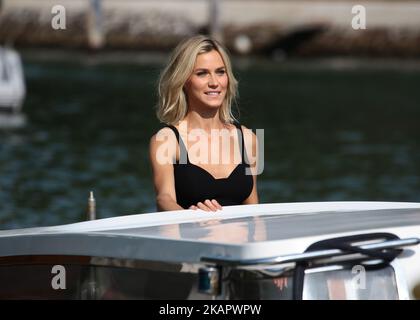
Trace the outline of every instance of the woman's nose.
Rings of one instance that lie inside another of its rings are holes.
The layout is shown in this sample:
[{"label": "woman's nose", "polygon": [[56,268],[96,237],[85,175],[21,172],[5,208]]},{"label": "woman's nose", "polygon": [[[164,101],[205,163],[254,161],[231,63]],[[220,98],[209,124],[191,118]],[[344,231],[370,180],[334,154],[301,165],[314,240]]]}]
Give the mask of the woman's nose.
[{"label": "woman's nose", "polygon": [[218,82],[215,76],[216,75],[212,75],[211,73],[208,85],[212,87],[218,86]]}]

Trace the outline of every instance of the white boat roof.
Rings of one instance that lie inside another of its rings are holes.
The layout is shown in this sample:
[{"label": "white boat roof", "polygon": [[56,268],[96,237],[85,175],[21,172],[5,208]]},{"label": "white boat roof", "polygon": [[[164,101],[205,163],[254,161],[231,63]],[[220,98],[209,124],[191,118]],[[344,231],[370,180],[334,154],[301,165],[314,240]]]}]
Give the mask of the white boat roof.
[{"label": "white boat roof", "polygon": [[312,241],[334,236],[379,231],[393,231],[408,227],[412,237],[420,235],[420,203],[396,202],[308,202],[303,203],[263,204],[225,207],[217,213],[188,210],[133,215],[110,218],[59,226],[0,231],[0,257],[22,255],[77,255],[172,262],[199,262],[202,257],[223,257],[237,260],[260,258],[286,254],[303,252]]}]

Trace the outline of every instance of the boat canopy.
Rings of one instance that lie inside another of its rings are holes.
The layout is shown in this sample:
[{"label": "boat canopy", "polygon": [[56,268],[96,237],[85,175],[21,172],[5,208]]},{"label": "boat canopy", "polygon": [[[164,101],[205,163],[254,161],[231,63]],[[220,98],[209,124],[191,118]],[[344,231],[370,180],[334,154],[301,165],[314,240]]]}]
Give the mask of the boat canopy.
[{"label": "boat canopy", "polygon": [[226,207],[216,213],[188,210],[131,215],[59,226],[0,231],[0,256],[33,255],[73,255],[161,261],[199,263],[203,257],[238,259],[255,259],[283,254],[291,254],[304,251],[308,245],[315,241],[334,236],[366,233],[376,231],[396,230],[400,228],[418,228],[420,224],[420,203],[376,202],[318,202],[314,203],[295,203],[248,205]]}]

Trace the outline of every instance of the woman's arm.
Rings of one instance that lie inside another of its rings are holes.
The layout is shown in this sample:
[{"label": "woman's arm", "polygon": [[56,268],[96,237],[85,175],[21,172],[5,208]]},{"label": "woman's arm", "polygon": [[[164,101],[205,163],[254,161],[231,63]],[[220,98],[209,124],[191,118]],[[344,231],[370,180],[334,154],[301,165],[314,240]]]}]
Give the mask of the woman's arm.
[{"label": "woman's arm", "polygon": [[[182,210],[183,208],[177,204],[176,200],[175,183],[173,167],[173,159],[175,159],[177,149],[169,146],[177,146],[177,141],[175,136],[171,133],[169,128],[163,128],[151,138],[149,152],[155,190],[156,196],[156,203],[158,211]],[[165,138],[162,141],[161,137]],[[163,159],[159,159],[160,156]]]},{"label": "woman's arm", "polygon": [[256,174],[258,166],[258,143],[256,135],[250,130],[244,126],[242,126],[242,131],[244,135],[245,151],[246,149],[247,159],[248,159],[253,177],[253,188],[249,197],[242,204],[258,204],[259,200],[258,196],[257,183],[257,174]]}]

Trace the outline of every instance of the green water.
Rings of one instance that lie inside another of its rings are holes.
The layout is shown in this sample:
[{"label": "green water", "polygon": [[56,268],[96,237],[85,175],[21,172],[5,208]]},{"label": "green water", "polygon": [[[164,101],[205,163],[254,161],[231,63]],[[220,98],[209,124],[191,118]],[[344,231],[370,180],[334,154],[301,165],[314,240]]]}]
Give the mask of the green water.
[{"label": "green water", "polygon": [[[420,125],[420,69],[416,63],[412,68],[402,61],[393,63],[392,68],[386,62],[372,67],[370,63],[338,68],[316,61],[299,61],[279,62],[255,59],[235,61],[235,71],[240,82],[240,98],[241,122],[249,127],[265,130],[264,146],[265,152],[264,172],[258,179],[260,202],[332,201],[349,200],[420,201]],[[27,93],[24,110],[29,122],[24,128],[17,130],[0,130],[0,229],[62,224],[83,221],[89,191],[94,190],[99,218],[155,211],[154,194],[148,158],[148,144],[150,137],[159,127],[152,108],[156,101],[155,84],[163,62],[153,59],[148,63],[138,63],[132,60],[102,63],[91,57],[52,59],[34,59],[27,55],[24,59]]]}]

